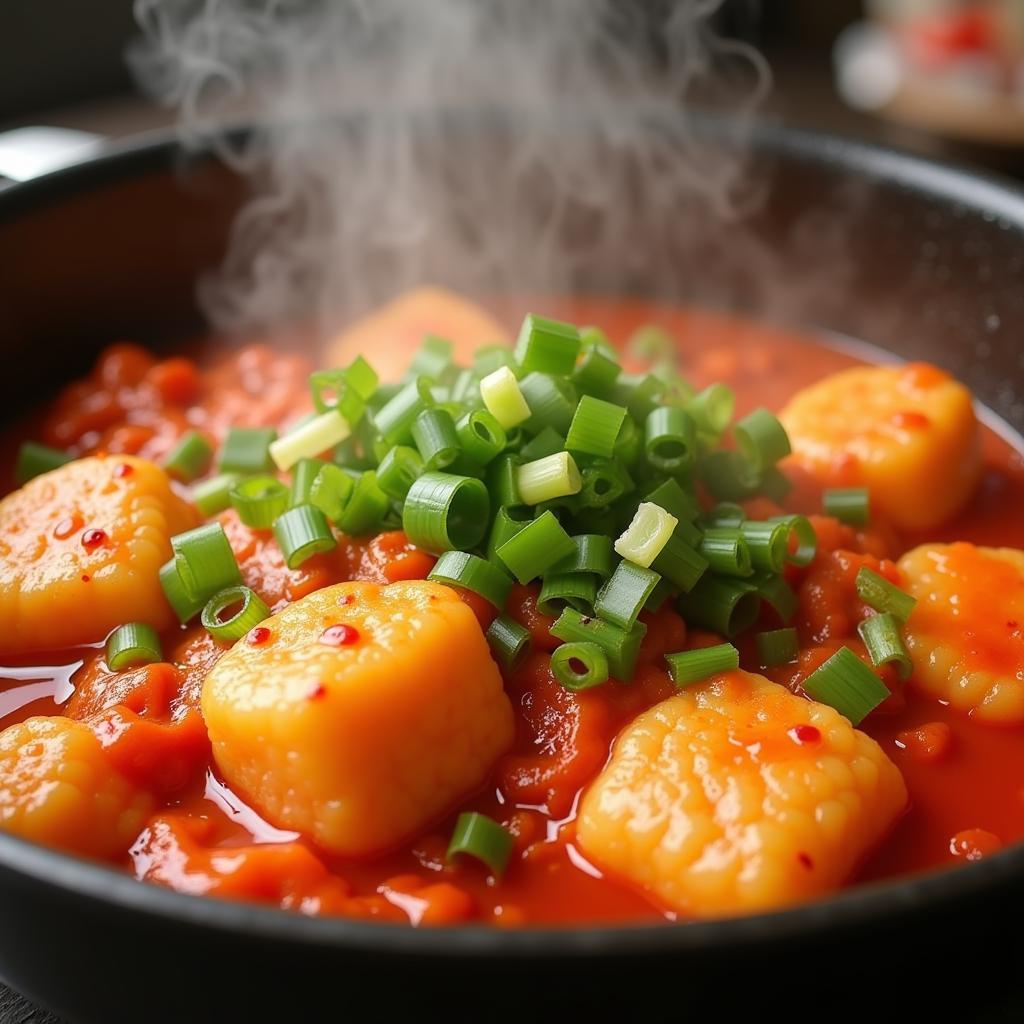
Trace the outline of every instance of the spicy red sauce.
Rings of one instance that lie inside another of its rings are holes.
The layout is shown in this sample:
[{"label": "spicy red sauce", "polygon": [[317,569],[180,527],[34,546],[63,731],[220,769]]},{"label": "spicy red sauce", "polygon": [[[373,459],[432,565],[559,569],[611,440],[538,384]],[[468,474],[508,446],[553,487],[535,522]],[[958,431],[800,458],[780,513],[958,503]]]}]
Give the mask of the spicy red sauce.
[{"label": "spicy red sauce", "polygon": [[[603,877],[574,846],[574,813],[581,791],[604,765],[617,732],[638,713],[673,692],[660,655],[700,641],[671,609],[645,616],[649,626],[634,682],[573,694],[554,683],[545,656],[554,645],[530,588],[516,587],[509,610],[533,632],[536,650],[506,685],[518,717],[516,745],[496,766],[492,786],[458,809],[482,811],[506,823],[516,837],[512,867],[497,885],[474,863],[445,864],[454,815],[388,856],[362,864],[331,858],[293,834],[271,828],[216,778],[198,706],[203,677],[223,648],[195,624],[163,639],[170,663],[109,675],[99,647],[34,655],[0,671],[0,726],[37,714],[102,715],[114,763],[161,795],[162,807],[123,865],[126,871],[185,891],[261,901],[292,909],[434,924],[479,920],[496,924],[662,921],[666,916],[640,893]],[[1024,729],[983,725],[892,682],[893,696],[862,724],[905,774],[912,806],[857,878],[890,877],[975,859],[1024,837]],[[309,410],[307,359],[254,345],[212,361],[205,369],[183,356],[159,362],[136,346],[116,345],[107,351],[91,377],[68,388],[42,423],[41,440],[81,454],[101,449],[161,459],[186,429],[199,429],[217,441],[229,426],[284,425]],[[720,379],[735,388],[739,415],[759,404],[778,410],[795,390],[857,361],[852,355],[822,345],[814,338],[730,317],[633,301],[589,299],[536,305],[551,315],[601,326],[618,341],[643,324],[660,324],[680,340],[683,373],[698,387]],[[1006,441],[985,428],[983,483],[965,513],[927,537],[880,536],[821,520],[813,584],[800,588],[801,663],[767,673],[792,688],[856,630],[851,583],[860,564],[891,572],[891,559],[925,538],[1024,547],[1024,526],[1016,512],[1024,498],[1024,457]],[[387,582],[425,577],[434,559],[410,547],[400,532],[345,543],[289,571],[269,533],[247,529],[230,511],[221,516],[244,577],[274,609],[343,578]],[[811,481],[799,478],[785,507],[810,514],[820,508],[820,494]],[[818,730],[808,724],[794,729],[793,743],[814,744]],[[324,643],[353,643],[345,625],[326,630]],[[267,627],[255,627],[242,642],[258,645],[270,639]],[[493,613],[483,601],[471,603],[485,624]]]}]

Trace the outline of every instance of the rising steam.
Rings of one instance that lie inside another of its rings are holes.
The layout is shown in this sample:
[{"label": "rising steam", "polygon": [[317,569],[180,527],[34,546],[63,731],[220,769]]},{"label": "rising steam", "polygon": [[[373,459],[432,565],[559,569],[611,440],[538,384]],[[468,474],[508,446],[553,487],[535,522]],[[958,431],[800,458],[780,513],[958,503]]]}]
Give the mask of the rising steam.
[{"label": "rising steam", "polygon": [[[134,67],[153,96],[180,109],[180,129],[186,145],[209,146],[252,179],[255,196],[237,218],[225,266],[202,283],[203,302],[213,323],[228,329],[272,328],[312,320],[324,329],[414,283],[440,283],[483,296],[610,286],[678,293],[691,237],[729,220],[753,195],[743,140],[747,124],[767,86],[767,69],[754,50],[716,35],[711,25],[719,0],[135,0],[144,42],[133,55]],[[690,113],[694,105],[725,100],[731,115],[728,130],[709,140]],[[258,130],[243,139],[229,129],[242,118],[255,118]]]}]

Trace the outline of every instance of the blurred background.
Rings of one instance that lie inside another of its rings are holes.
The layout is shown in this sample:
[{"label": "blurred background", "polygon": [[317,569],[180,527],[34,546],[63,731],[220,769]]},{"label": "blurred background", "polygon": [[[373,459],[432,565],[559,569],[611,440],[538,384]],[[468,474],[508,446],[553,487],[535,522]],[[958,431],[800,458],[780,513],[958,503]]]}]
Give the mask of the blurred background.
[{"label": "blurred background", "polygon": [[[763,116],[800,126],[836,132],[1024,177],[1024,0],[723,0],[717,16],[719,30],[755,44],[770,61],[775,82]],[[116,138],[169,124],[174,116],[138,94],[123,57],[136,34],[131,0],[84,3],[80,0],[4,0],[0,5],[0,132],[29,125],[62,126]],[[17,159],[0,136],[0,173],[18,176]]]}]

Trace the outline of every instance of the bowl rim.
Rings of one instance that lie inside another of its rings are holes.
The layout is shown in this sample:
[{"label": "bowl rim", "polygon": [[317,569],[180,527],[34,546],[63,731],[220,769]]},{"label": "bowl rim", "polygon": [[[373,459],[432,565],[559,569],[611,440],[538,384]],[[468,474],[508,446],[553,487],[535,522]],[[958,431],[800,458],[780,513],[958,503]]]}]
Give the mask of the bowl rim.
[{"label": "bowl rim", "polygon": [[[829,898],[777,912],[705,921],[608,926],[594,925],[504,929],[478,925],[426,929],[332,917],[312,917],[260,905],[189,895],[139,881],[114,868],[82,859],[0,832],[0,869],[71,896],[144,917],[228,935],[335,950],[435,958],[457,957],[478,960],[495,957],[563,959],[687,952],[705,954],[780,941],[824,939],[830,932],[861,929],[940,911],[954,904],[991,894],[999,885],[1024,882],[1024,842],[973,864],[903,878],[862,884]],[[1024,188],[997,176],[819,132],[760,122],[752,127],[751,141],[755,154],[813,164],[840,166],[845,172],[911,191],[1006,225],[1024,238]],[[144,173],[180,168],[185,160],[211,160],[208,151],[185,155],[172,130],[158,130],[129,138],[85,160],[0,190],[0,226],[40,207]]]}]

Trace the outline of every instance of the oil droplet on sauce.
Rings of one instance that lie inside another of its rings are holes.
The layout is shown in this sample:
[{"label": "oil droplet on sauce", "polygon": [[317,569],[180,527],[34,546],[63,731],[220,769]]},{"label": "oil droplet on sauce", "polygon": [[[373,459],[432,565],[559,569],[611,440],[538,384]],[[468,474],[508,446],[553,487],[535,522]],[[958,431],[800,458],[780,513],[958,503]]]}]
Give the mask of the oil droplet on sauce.
[{"label": "oil droplet on sauce", "polygon": [[106,532],[101,529],[92,528],[86,531],[82,536],[82,544],[88,550],[93,550],[105,544],[108,539]]}]

